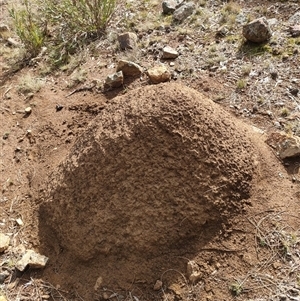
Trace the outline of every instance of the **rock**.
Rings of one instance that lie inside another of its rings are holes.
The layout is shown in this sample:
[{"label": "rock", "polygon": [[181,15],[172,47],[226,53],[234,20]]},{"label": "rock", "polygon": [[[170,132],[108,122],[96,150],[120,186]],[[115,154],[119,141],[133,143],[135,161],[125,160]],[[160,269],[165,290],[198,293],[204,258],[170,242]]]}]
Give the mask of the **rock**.
[{"label": "rock", "polygon": [[294,15],[290,17],[288,21],[290,24],[295,24],[293,25],[300,24],[300,11],[297,11]]},{"label": "rock", "polygon": [[133,62],[125,60],[121,60],[118,62],[117,71],[122,71],[123,75],[126,76],[140,76],[143,72],[143,68],[139,65]]},{"label": "rock", "polygon": [[172,14],[183,2],[183,0],[166,0],[162,2],[163,15],[164,14]]},{"label": "rock", "polygon": [[174,49],[171,47],[167,46],[163,48],[163,52],[162,57],[164,59],[174,59],[178,57],[179,53]]},{"label": "rock", "polygon": [[102,276],[98,277],[94,286],[94,290],[96,291],[102,286],[103,282],[103,278],[101,277]]},{"label": "rock", "polygon": [[108,88],[115,88],[119,87],[123,85],[123,81],[124,79],[122,71],[120,71],[108,76],[107,77],[105,81],[105,87]]},{"label": "rock", "polygon": [[32,110],[32,108],[30,107],[26,107],[28,108],[25,108],[24,112],[25,110],[25,114],[31,114]]},{"label": "rock", "polygon": [[21,44],[19,42],[12,38],[8,38],[7,41],[7,43],[11,46],[16,47],[16,48],[21,46]]},{"label": "rock", "polygon": [[4,252],[9,246],[10,241],[10,237],[1,233],[0,234],[0,252]]},{"label": "rock", "polygon": [[178,8],[174,11],[173,16],[174,21],[179,22],[181,22],[191,15],[192,15],[193,12],[195,8],[195,4],[192,2],[187,2]]},{"label": "rock", "polygon": [[159,291],[162,287],[163,284],[161,280],[157,280],[153,288],[155,291]]},{"label": "rock", "polygon": [[8,26],[9,25],[4,24],[0,24],[0,38],[3,38],[4,39],[8,37],[9,35],[10,30]]},{"label": "rock", "polygon": [[299,89],[297,88],[289,88],[289,92],[294,96],[297,96],[299,92]]},{"label": "rock", "polygon": [[189,261],[187,264],[187,274],[189,281],[193,284],[200,280],[202,276],[202,272],[200,271],[199,267],[195,261]]},{"label": "rock", "polygon": [[0,285],[4,283],[5,279],[11,274],[6,270],[1,272],[0,273]]},{"label": "rock", "polygon": [[27,250],[25,254],[22,257],[16,264],[16,268],[20,271],[23,272],[28,265],[31,268],[44,268],[48,260],[49,259],[45,256],[35,252],[36,251],[31,250]]},{"label": "rock", "polygon": [[300,36],[300,25],[293,25],[295,26],[290,26],[289,30],[291,34],[293,37],[297,37]]},{"label": "rock", "polygon": [[23,226],[24,224],[23,220],[21,218],[17,218],[16,221],[16,222],[19,226]]},{"label": "rock", "polygon": [[171,74],[167,67],[163,65],[159,65],[161,66],[156,66],[152,68],[148,69],[147,73],[148,73],[149,78],[152,83],[157,84],[163,82],[169,81],[171,77]]},{"label": "rock", "polygon": [[125,32],[127,33],[120,34],[118,37],[119,45],[120,43],[120,48],[123,50],[129,49],[133,49],[136,48],[137,44],[137,36],[135,33],[131,32]]},{"label": "rock", "polygon": [[254,20],[243,27],[243,36],[249,41],[257,43],[265,42],[265,41],[269,40],[272,35],[272,33],[267,20],[265,17],[263,17]]},{"label": "rock", "polygon": [[286,134],[280,133],[271,133],[268,137],[266,141],[267,144],[276,149],[278,153],[280,158],[283,159],[300,156],[300,137],[294,136],[287,136]]},{"label": "rock", "polygon": [[5,297],[1,295],[0,296],[0,301],[7,301],[6,297]]}]

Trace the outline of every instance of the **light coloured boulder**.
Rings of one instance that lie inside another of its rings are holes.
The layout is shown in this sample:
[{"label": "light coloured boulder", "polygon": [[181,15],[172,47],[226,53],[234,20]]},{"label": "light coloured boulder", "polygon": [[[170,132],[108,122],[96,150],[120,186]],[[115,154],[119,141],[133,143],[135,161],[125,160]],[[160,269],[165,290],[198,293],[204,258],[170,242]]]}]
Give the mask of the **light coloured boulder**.
[{"label": "light coloured boulder", "polygon": [[178,8],[174,11],[173,16],[174,21],[179,22],[181,22],[191,15],[192,15],[195,9],[195,4],[192,2],[188,2]]},{"label": "light coloured boulder", "polygon": [[262,17],[254,20],[247,24],[243,27],[243,36],[249,41],[257,43],[260,43],[268,41],[272,35],[272,31],[271,30],[268,22],[266,18]]},{"label": "light coloured boulder", "polygon": [[159,65],[161,66],[156,66],[152,68],[148,69],[147,73],[148,73],[149,78],[152,83],[157,84],[163,82],[169,81],[171,77],[171,74],[167,67],[163,65]]},{"label": "light coloured boulder", "polygon": [[268,144],[276,150],[278,154],[281,159],[285,159],[293,157],[296,157],[300,156],[300,137],[294,136],[289,136],[283,133],[270,133],[267,138],[266,143]]},{"label": "light coloured boulder", "polygon": [[44,268],[48,260],[47,256],[41,255],[32,250],[27,250],[25,254],[22,257],[16,264],[16,268],[20,271],[24,271],[27,266],[28,266],[31,268]]},{"label": "light coloured boulder", "polygon": [[174,49],[171,47],[167,46],[163,48],[163,52],[162,57],[164,59],[174,59],[178,57],[179,55],[179,53]]},{"label": "light coloured boulder", "polygon": [[122,71],[123,75],[126,76],[140,76],[143,72],[143,68],[139,65],[133,62],[125,60],[121,60],[118,62],[117,71],[117,72]]}]

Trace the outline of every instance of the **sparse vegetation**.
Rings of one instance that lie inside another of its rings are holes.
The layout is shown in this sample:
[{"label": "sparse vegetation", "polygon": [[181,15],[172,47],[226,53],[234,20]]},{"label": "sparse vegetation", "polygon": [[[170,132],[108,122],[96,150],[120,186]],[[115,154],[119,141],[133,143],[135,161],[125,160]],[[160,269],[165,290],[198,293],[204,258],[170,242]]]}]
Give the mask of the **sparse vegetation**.
[{"label": "sparse vegetation", "polygon": [[241,90],[245,88],[247,85],[247,83],[245,79],[242,78],[238,80],[236,84],[237,89]]},{"label": "sparse vegetation", "polygon": [[26,94],[31,93],[35,93],[39,91],[41,89],[45,82],[44,80],[40,78],[36,78],[29,74],[27,74],[21,78],[17,86],[17,91],[20,93]]},{"label": "sparse vegetation", "polygon": [[20,39],[24,45],[27,51],[26,55],[30,57],[35,57],[39,52],[43,45],[44,45],[46,32],[45,33],[46,28],[41,19],[33,9],[33,5],[27,0],[25,0],[23,7],[19,8],[13,8],[10,10],[10,14],[13,19],[16,32]]},{"label": "sparse vegetation", "polygon": [[116,0],[81,0],[77,1],[69,0],[58,1],[52,0],[35,0],[31,2],[25,0],[23,8],[11,8],[10,14],[14,21],[16,32],[23,43],[27,51],[27,56],[34,57],[38,54],[44,44],[52,49],[52,62],[57,65],[66,62],[70,53],[74,53],[79,45],[84,41],[88,41],[96,37],[103,35],[116,7]]}]

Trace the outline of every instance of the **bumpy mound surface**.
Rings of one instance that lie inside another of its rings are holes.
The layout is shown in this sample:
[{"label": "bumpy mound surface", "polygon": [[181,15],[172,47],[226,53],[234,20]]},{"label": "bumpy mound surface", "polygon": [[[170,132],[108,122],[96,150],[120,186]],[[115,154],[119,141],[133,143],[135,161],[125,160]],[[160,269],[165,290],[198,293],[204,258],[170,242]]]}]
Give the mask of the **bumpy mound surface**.
[{"label": "bumpy mound surface", "polygon": [[142,261],[147,258],[154,258],[171,250],[179,250],[200,234],[206,223],[219,222],[242,209],[244,200],[248,198],[254,169],[251,145],[247,138],[247,131],[235,125],[232,117],[198,92],[183,86],[169,83],[135,90],[117,98],[102,111],[92,122],[84,134],[78,139],[69,155],[51,181],[49,199],[41,206],[41,233],[52,231],[63,249],[71,251],[75,258],[82,260],[98,259],[113,255],[117,258],[127,258],[134,254]]}]

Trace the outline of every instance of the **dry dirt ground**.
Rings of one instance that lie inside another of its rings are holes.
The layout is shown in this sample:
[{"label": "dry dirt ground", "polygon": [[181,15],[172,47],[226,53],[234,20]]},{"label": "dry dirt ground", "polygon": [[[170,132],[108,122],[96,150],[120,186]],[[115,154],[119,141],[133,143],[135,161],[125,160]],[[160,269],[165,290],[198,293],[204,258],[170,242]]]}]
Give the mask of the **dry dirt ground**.
[{"label": "dry dirt ground", "polygon": [[[0,272],[8,271],[9,276],[0,285],[0,295],[9,300],[232,300],[300,300],[300,235],[299,231],[300,191],[299,158],[284,162],[277,157],[276,152],[265,143],[269,132],[282,130],[299,135],[299,97],[290,93],[291,89],[299,88],[299,42],[289,38],[286,21],[299,9],[299,3],[292,1],[235,1],[241,11],[279,19],[274,28],[275,44],[253,53],[253,45],[240,45],[240,25],[228,23],[231,33],[220,41],[216,33],[221,24],[217,21],[226,4],[222,1],[202,1],[210,29],[199,27],[191,21],[167,31],[157,28],[157,23],[169,20],[152,20],[149,11],[155,15],[160,9],[160,3],[145,2],[141,8],[149,13],[149,22],[139,23],[138,16],[131,16],[140,40],[140,51],[123,53],[116,45],[113,35],[128,28],[124,12],[135,10],[128,4],[117,17],[120,22],[110,28],[110,39],[102,38],[72,57],[66,67],[48,74],[46,59],[25,67],[7,77],[0,88],[1,106],[1,163],[0,232],[10,236],[10,248],[0,256]],[[149,85],[146,74],[139,79],[128,79],[122,88],[108,91],[102,88],[105,77],[112,72],[119,58],[124,57],[134,60],[146,68],[158,64],[160,47],[166,44],[182,48],[182,54],[175,62],[173,79],[169,84]],[[33,249],[50,258],[46,268],[41,270],[27,269],[23,274],[15,269],[21,244],[27,249]],[[2,42],[1,72],[5,75],[15,50]],[[195,281],[188,275],[187,263],[195,261]],[[91,85],[96,79],[97,83],[93,89],[69,94],[76,89]],[[10,22],[4,10],[9,6],[4,3],[1,7],[5,21]],[[32,114],[24,114],[24,108],[32,107]],[[247,83],[242,87],[236,84],[240,79]],[[226,73],[220,63],[226,61]],[[163,283],[154,290],[157,280]],[[274,55],[275,49],[282,53]]]}]

